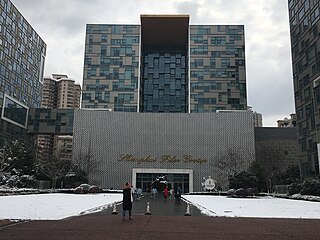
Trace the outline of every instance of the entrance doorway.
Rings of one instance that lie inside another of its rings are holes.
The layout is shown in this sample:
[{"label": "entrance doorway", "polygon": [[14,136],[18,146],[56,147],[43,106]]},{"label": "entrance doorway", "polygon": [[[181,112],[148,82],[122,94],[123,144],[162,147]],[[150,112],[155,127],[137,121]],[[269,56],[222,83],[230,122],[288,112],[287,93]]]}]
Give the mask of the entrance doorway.
[{"label": "entrance doorway", "polygon": [[164,176],[166,176],[167,184],[167,185],[169,189],[174,188],[175,192],[180,186],[182,193],[186,193],[190,192],[189,185],[189,174],[181,174],[175,173],[171,174],[165,173],[158,172],[160,173],[136,173],[136,188],[141,188],[143,192],[147,192],[151,190],[151,183],[159,177]]},{"label": "entrance doorway", "polygon": [[173,187],[175,191],[180,187],[183,193],[193,192],[193,169],[163,169],[143,168],[132,168],[132,183],[134,187],[140,188],[145,192],[150,190],[151,183],[159,177],[166,176],[166,180],[169,186]]}]

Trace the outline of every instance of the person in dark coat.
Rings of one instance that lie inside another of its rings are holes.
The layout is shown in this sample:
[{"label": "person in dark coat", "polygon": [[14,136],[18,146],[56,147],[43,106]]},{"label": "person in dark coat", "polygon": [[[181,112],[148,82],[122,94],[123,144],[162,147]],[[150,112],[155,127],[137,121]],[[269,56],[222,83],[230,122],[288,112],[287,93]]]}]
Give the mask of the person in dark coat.
[{"label": "person in dark coat", "polygon": [[178,187],[178,188],[175,192],[175,199],[176,203],[180,203],[182,191],[180,187]]},{"label": "person in dark coat", "polygon": [[126,183],[123,190],[123,221],[125,221],[125,217],[127,209],[129,212],[129,219],[132,220],[131,209],[132,211],[132,198],[131,185],[128,183]]}]

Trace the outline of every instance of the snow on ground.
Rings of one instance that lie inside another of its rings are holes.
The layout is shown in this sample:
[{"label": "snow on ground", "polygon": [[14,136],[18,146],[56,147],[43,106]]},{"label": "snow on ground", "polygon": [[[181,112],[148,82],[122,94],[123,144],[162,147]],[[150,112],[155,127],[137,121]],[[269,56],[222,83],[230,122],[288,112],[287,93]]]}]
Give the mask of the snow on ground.
[{"label": "snow on ground", "polygon": [[0,196],[0,219],[25,220],[56,220],[78,215],[102,210],[102,209],[115,202],[122,201],[122,194],[60,194],[40,194],[24,195],[4,196]]},{"label": "snow on ground", "polygon": [[[122,200],[122,194],[66,194],[54,193],[52,194],[34,194],[26,195],[0,196],[0,219],[23,220],[56,220],[79,215],[100,211],[114,203]],[[320,219],[320,202],[313,202],[269,197],[253,198],[230,198],[222,196],[184,195],[184,198],[200,208],[204,214],[211,216],[238,217],[253,217],[276,218],[295,218]]]},{"label": "snow on ground", "polygon": [[316,219],[320,219],[320,202],[313,202],[269,197],[251,198],[232,198],[221,196],[208,196],[186,195],[182,196],[195,205],[205,214],[211,216],[238,217],[248,217],[271,218],[297,218]]}]

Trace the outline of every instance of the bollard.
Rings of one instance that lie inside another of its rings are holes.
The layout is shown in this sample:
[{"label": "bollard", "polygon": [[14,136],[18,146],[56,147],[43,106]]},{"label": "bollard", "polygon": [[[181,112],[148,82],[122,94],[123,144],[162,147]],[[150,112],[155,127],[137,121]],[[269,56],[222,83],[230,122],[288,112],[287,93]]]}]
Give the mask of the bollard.
[{"label": "bollard", "polygon": [[148,201],[147,204],[146,211],[145,215],[151,215],[150,209],[150,205]]},{"label": "bollard", "polygon": [[185,216],[191,216],[190,211],[190,206],[188,202],[186,212],[184,215]]},{"label": "bollard", "polygon": [[111,214],[115,215],[118,214],[116,207],[116,202],[114,202],[113,207],[113,212]]}]

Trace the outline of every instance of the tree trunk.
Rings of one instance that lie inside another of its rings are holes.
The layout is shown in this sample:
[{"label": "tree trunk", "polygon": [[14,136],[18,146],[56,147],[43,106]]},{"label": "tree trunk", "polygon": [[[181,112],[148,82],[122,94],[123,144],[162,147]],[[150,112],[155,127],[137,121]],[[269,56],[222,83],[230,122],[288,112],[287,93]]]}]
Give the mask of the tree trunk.
[{"label": "tree trunk", "polygon": [[58,179],[54,178],[52,180],[52,187],[50,188],[55,189],[56,189],[56,184],[57,180]]}]

